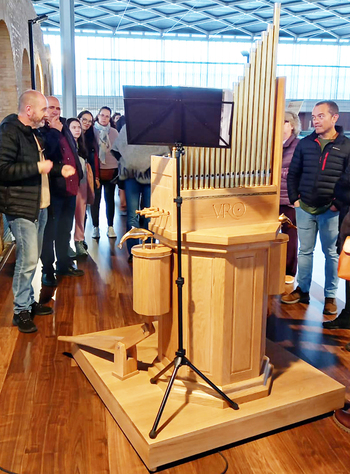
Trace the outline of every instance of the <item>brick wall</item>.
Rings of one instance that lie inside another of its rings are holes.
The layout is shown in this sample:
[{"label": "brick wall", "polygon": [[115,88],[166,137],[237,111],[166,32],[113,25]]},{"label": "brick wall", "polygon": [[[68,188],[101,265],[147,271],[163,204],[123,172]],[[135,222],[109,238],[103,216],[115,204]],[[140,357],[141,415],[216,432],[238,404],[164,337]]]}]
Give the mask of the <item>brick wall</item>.
[{"label": "brick wall", "polygon": [[[19,96],[23,92],[31,87],[29,53],[28,20],[36,18],[36,14],[33,6],[31,0],[0,0],[0,121],[9,114],[17,112],[17,105]],[[36,78],[36,88],[45,94],[50,94],[49,86],[50,82],[49,68],[46,49],[44,45],[41,30],[39,25],[34,25],[33,29]],[[3,228],[2,217],[0,213],[0,255],[3,248],[4,242],[4,234],[8,230]]]}]

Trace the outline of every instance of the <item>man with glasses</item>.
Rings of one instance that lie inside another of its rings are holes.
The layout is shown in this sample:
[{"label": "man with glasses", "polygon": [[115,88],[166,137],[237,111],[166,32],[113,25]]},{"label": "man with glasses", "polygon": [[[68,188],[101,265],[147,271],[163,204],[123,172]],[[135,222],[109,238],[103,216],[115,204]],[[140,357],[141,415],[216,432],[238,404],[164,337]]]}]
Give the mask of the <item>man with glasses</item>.
[{"label": "man with glasses", "polygon": [[[65,123],[65,119],[61,118],[61,109],[59,100],[55,97],[51,96],[47,98],[48,102],[47,118],[45,126],[40,129],[44,140],[47,157],[55,163],[61,163],[68,164],[76,170],[76,174],[66,179],[62,177],[52,178],[50,182],[51,202],[48,212],[48,220],[45,230],[41,258],[43,266],[42,275],[42,283],[46,286],[57,286],[57,280],[55,274],[63,276],[71,276],[75,277],[84,275],[83,271],[75,267],[68,253],[72,227],[74,218],[79,183],[83,176],[83,172],[77,152],[74,138]],[[56,269],[54,269],[55,255],[56,257]]]},{"label": "man with glasses", "polygon": [[[287,181],[289,201],[295,206],[299,240],[300,244],[298,258],[298,286],[293,292],[282,297],[282,303],[288,304],[301,303],[308,304],[310,299],[309,292],[312,278],[313,256],[317,234],[319,234],[323,252],[325,256],[325,282],[324,291],[325,301],[323,314],[332,315],[337,313],[336,296],[338,285],[337,267],[338,263],[338,256],[336,248],[340,203],[334,197],[334,187],[348,164],[350,153],[350,140],[346,138],[341,127],[335,125],[339,117],[339,110],[337,104],[332,101],[323,101],[316,104],[312,112],[312,118],[315,131],[310,135],[301,140],[297,146],[290,165]],[[324,327],[328,327],[328,321],[324,323]]]}]

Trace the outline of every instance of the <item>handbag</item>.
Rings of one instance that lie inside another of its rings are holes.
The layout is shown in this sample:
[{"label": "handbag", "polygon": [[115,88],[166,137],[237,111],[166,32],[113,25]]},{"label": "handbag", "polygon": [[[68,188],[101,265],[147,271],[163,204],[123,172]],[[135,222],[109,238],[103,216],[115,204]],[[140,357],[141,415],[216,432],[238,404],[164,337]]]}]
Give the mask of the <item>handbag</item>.
[{"label": "handbag", "polygon": [[106,169],[100,168],[100,180],[103,181],[111,181],[114,177],[115,173],[115,169]]},{"label": "handbag", "polygon": [[94,178],[92,169],[90,164],[86,162],[86,166],[87,186],[87,204],[93,205],[95,199],[94,184]]},{"label": "handbag", "polygon": [[345,241],[343,245],[343,247],[339,257],[338,266],[338,277],[346,280],[350,280],[350,236],[348,236]]}]

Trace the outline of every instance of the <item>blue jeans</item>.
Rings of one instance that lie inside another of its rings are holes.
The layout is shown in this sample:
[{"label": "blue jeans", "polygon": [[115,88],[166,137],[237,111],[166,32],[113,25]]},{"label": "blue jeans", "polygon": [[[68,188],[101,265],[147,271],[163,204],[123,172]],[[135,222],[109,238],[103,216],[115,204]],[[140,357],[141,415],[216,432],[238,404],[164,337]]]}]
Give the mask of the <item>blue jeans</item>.
[{"label": "blue jeans", "polygon": [[14,297],[14,313],[18,314],[22,311],[31,310],[31,306],[34,302],[34,291],[32,282],[40,255],[42,247],[44,230],[47,220],[47,209],[41,209],[39,213],[38,220],[34,222],[23,218],[19,218],[10,215],[6,215],[11,231],[16,239],[16,260],[12,285]]},{"label": "blue jeans", "polygon": [[313,262],[313,255],[316,242],[317,232],[319,232],[322,249],[325,256],[325,280],[324,297],[335,298],[337,293],[338,283],[337,269],[338,263],[338,255],[336,249],[336,244],[338,233],[338,228],[339,212],[334,212],[330,210],[318,215],[313,215],[306,212],[299,207],[296,207],[296,219],[300,244],[298,258],[298,274],[297,279],[300,290],[308,293],[311,285]]},{"label": "blue jeans", "polygon": [[[141,217],[134,211],[147,207],[150,207],[151,189],[150,184],[141,184],[133,178],[131,178],[124,181],[127,207],[127,226],[126,230],[129,231],[133,227],[140,227],[148,229],[148,224],[150,219]],[[138,239],[127,239],[127,246],[129,254],[131,254],[131,248],[138,243]]]}]

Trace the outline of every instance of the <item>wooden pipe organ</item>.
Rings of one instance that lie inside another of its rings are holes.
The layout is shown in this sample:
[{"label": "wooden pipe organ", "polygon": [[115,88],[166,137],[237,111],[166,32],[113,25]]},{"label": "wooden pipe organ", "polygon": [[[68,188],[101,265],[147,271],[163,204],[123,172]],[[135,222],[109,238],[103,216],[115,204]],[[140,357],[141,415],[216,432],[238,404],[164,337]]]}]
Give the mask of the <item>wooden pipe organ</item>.
[{"label": "wooden pipe organ", "polygon": [[[237,403],[267,396],[271,385],[272,366],[265,354],[267,297],[284,291],[286,237],[280,233],[279,199],[282,153],[282,131],[284,120],[284,79],[276,79],[276,52],[278,41],[279,6],[276,4],[274,21],[250,55],[251,61],[245,68],[245,75],[234,88],[234,107],[231,148],[186,148],[181,160],[182,265],[185,284],[183,288],[184,347],[188,357],[198,369]],[[142,229],[131,229],[120,241],[140,236],[144,241],[143,245],[133,247],[134,310],[145,317],[158,316],[158,358],[150,372],[160,370],[173,359],[178,342],[176,284],[177,235],[176,208],[176,157],[153,156],[151,170],[151,207],[139,212],[151,220],[149,227],[161,244],[144,244],[151,233]],[[60,338],[74,343],[114,352],[114,376],[123,381],[138,373],[136,345],[154,332],[153,325],[144,324],[133,327],[115,329],[96,334]],[[191,401],[224,407],[224,402],[187,368],[182,368],[174,386],[174,394],[187,395]],[[168,381],[163,377],[158,381],[158,385]]]},{"label": "wooden pipe organ", "polygon": [[[250,63],[245,68],[245,75],[234,89],[234,110],[232,128],[232,144],[230,149],[200,148],[186,148],[181,160],[182,235],[184,290],[184,346],[191,361],[217,385],[238,403],[266,396],[270,388],[272,367],[265,355],[267,296],[281,293],[284,289],[285,259],[286,246],[285,236],[279,234],[279,194],[281,170],[285,83],[284,79],[276,79],[276,55],[279,25],[279,8],[276,7],[274,23],[262,36],[250,56]],[[142,211],[151,219],[149,228],[161,243],[173,249],[173,268],[176,268],[176,162],[173,158],[153,156],[151,171],[151,208]],[[172,277],[172,310],[159,320],[159,341],[157,370],[171,361],[177,348],[176,274],[174,269]],[[177,393],[191,393],[190,400],[223,406],[223,402],[191,373],[181,369],[181,380],[175,383]]]},{"label": "wooden pipe organ", "polygon": [[[177,266],[176,205],[176,160],[171,158],[152,157],[152,185],[151,207],[140,212],[151,219],[149,227],[161,244],[147,244],[147,230],[135,229],[129,231],[129,238],[141,237],[145,244],[133,247],[134,309],[148,319],[147,323],[77,336],[59,338],[71,342],[74,357],[145,464],[150,469],[295,423],[326,413],[343,406],[345,390],[343,386],[275,344],[266,341],[267,297],[284,291],[286,236],[279,233],[279,194],[282,156],[282,134],[284,118],[284,80],[275,78],[279,7],[275,5],[274,27],[270,27],[251,55],[245,76],[235,88],[231,149],[188,148],[181,161],[182,233],[183,314],[184,346],[188,358],[196,367],[233,400],[242,405],[239,410],[217,410],[225,405],[212,390],[185,367],[179,370],[166,407],[166,418],[155,440],[148,435],[164,395],[160,389],[167,386],[167,372],[153,385],[149,379],[172,360],[178,347],[176,270]],[[158,331],[154,334],[150,319],[158,315]],[[266,352],[276,366],[278,375],[272,384],[272,366]]]}]

